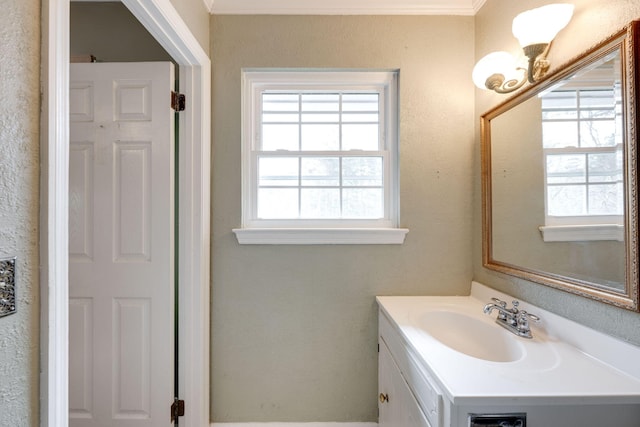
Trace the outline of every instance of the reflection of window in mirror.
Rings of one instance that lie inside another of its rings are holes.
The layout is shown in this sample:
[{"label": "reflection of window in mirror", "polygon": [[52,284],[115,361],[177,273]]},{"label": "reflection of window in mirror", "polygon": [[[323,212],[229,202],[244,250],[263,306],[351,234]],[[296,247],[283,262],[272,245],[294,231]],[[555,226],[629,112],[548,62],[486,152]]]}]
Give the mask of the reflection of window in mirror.
[{"label": "reflection of window in mirror", "polygon": [[540,227],[545,241],[564,241],[623,240],[624,206],[623,163],[622,147],[624,138],[619,56],[617,53],[594,68],[541,95],[543,148],[545,174],[545,227]]}]

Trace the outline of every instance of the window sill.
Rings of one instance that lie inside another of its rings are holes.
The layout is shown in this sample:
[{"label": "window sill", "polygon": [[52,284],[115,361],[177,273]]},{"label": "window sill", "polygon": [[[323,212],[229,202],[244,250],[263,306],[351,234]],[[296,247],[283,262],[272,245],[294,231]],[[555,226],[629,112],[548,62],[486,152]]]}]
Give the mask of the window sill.
[{"label": "window sill", "polygon": [[233,229],[239,244],[300,245],[352,244],[403,244],[405,237],[409,230],[401,228],[379,228],[357,229],[350,228],[316,229],[274,228],[248,228],[244,229]]},{"label": "window sill", "polygon": [[541,232],[544,242],[560,242],[583,241],[624,241],[624,226],[616,224],[596,224],[592,225],[571,225],[549,226],[540,226],[539,229]]}]

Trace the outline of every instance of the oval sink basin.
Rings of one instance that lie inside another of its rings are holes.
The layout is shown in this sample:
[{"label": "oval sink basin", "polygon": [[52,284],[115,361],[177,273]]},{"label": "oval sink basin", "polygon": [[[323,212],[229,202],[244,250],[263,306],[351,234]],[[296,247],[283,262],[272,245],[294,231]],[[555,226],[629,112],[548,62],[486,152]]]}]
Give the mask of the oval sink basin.
[{"label": "oval sink basin", "polygon": [[515,336],[511,337],[509,332],[502,329],[499,325],[491,324],[477,318],[453,311],[431,311],[423,314],[420,318],[420,328],[449,348],[475,358],[496,362],[511,362],[521,359],[524,355],[524,347],[517,341]]}]

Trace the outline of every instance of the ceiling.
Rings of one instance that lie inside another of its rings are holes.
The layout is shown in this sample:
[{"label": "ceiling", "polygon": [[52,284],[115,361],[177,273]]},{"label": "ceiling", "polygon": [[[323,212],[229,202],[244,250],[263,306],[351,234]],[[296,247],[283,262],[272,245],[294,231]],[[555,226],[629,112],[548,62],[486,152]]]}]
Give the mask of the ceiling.
[{"label": "ceiling", "polygon": [[213,14],[277,14],[328,15],[474,15],[486,0],[203,0]]}]

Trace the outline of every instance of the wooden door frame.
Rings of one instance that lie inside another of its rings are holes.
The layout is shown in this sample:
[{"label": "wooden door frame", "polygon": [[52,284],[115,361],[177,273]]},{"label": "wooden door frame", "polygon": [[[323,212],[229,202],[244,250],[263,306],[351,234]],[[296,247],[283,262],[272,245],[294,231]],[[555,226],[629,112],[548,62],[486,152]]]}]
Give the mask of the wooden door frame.
[{"label": "wooden door frame", "polygon": [[[189,427],[209,426],[209,279],[210,249],[210,100],[211,66],[209,58],[170,2],[166,0],[122,0],[123,4],[130,10],[179,65],[180,90],[187,96],[187,110],[180,114],[179,197],[180,234],[178,238],[180,294],[180,341],[180,398],[186,400],[186,413],[180,424]],[[41,124],[40,253],[41,279],[40,362],[40,427],[68,427],[68,264],[69,104],[69,0],[42,0],[42,57],[41,79],[43,92]]]}]

